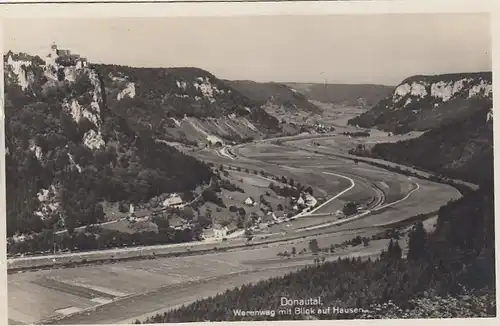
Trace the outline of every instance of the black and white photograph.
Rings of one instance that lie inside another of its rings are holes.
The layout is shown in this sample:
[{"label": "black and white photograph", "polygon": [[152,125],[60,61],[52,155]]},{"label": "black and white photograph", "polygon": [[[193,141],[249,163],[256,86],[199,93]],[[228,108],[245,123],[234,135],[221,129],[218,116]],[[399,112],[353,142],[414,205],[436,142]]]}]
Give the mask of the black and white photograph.
[{"label": "black and white photograph", "polygon": [[3,20],[7,282],[8,320],[10,325],[39,324],[77,325],[178,323],[182,322],[466,318],[496,317],[493,128],[492,40],[490,13],[410,13],[189,16],[64,18],[11,18]]}]

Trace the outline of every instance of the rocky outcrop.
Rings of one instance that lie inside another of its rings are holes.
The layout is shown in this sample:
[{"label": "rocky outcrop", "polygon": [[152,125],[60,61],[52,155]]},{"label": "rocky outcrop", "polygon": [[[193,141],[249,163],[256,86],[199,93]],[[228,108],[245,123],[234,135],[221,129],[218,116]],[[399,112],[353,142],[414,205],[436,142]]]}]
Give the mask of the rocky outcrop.
[{"label": "rocky outcrop", "polygon": [[368,128],[375,127],[385,130],[399,133],[414,130],[422,131],[432,129],[449,123],[457,119],[464,118],[492,105],[492,82],[491,73],[486,72],[482,73],[470,73],[429,76],[416,76],[408,78],[399,84],[388,97],[381,101],[371,110],[349,121],[350,124]]},{"label": "rocky outcrop", "polygon": [[257,139],[281,133],[281,129],[277,120],[262,109],[259,103],[249,98],[208,72],[197,68],[135,68],[111,65],[94,65],[102,78],[106,89],[107,105],[113,112],[127,119],[136,131],[152,131],[158,139],[193,144],[203,144],[217,142],[237,142],[249,139]]},{"label": "rocky outcrop", "polygon": [[[27,234],[53,228],[73,228],[103,220],[105,214],[102,203],[125,202],[140,203],[162,193],[189,191],[208,181],[213,176],[208,166],[157,140],[152,130],[133,128],[128,117],[117,114],[110,106],[109,90],[99,70],[78,60],[74,62],[55,59],[46,61],[37,57],[9,52],[4,58],[6,142],[7,207],[8,235]],[[115,102],[137,99],[136,93],[143,94],[145,88],[139,81],[126,81],[110,85]],[[198,87],[200,96],[214,96],[202,82]],[[143,121],[150,117],[141,117]]]}]

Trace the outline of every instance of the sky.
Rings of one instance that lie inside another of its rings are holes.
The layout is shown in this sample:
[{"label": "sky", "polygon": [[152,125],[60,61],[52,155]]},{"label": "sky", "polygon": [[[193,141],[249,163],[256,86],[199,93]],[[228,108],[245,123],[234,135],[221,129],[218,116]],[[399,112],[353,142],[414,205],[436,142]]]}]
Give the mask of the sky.
[{"label": "sky", "polygon": [[491,36],[489,15],[485,14],[399,14],[291,16],[185,17],[140,18],[4,20],[4,51],[24,52],[43,56],[47,54],[52,43],[86,57],[92,63],[105,63],[141,67],[173,67],[186,66],[202,68],[223,79],[285,82],[324,83],[364,83],[396,85],[409,76],[459,72],[491,71]]}]

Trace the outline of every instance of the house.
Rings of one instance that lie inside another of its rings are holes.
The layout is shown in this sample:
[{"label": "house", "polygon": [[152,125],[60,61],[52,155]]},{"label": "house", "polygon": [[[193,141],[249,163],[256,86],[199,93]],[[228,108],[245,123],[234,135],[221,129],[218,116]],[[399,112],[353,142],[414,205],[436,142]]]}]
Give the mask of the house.
[{"label": "house", "polygon": [[218,240],[221,240],[227,236],[229,230],[227,226],[223,226],[219,224],[214,224],[213,229],[214,234],[214,238]]},{"label": "house", "polygon": [[251,206],[255,206],[256,204],[255,200],[251,197],[248,197],[244,202],[245,205]]},{"label": "house", "polygon": [[297,201],[297,205],[305,205],[305,199],[304,201],[303,197],[299,197],[299,199]]},{"label": "house", "polygon": [[312,207],[316,205],[318,203],[315,197],[309,194],[306,194],[305,197],[305,202],[307,206]]},{"label": "house", "polygon": [[259,223],[258,226],[259,229],[263,230],[267,228],[268,227],[268,223]]},{"label": "house", "polygon": [[175,194],[171,194],[169,198],[165,199],[162,204],[165,207],[178,207],[182,205],[183,204],[183,200],[182,199],[179,195]]},{"label": "house", "polygon": [[185,220],[179,217],[174,215],[168,220],[169,224],[170,227],[175,229],[176,230],[183,230],[187,224]]}]

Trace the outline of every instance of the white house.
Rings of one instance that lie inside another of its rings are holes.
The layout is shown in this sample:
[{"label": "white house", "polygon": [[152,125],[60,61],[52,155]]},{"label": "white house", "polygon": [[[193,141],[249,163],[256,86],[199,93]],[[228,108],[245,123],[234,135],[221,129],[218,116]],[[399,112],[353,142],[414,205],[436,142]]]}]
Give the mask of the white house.
[{"label": "white house", "polygon": [[215,239],[220,240],[221,240],[226,237],[229,230],[227,226],[222,227],[221,225],[217,224],[213,226],[214,237]]},{"label": "white house", "polygon": [[249,197],[244,201],[244,205],[245,204],[249,206],[255,206],[255,202],[253,198]]},{"label": "white house", "polygon": [[311,207],[316,205],[317,203],[317,201],[315,197],[309,194],[306,194],[305,197],[306,197],[305,201],[307,206]]},{"label": "white house", "polygon": [[175,194],[172,194],[169,198],[165,199],[165,201],[161,204],[165,207],[174,207],[179,206],[183,204],[183,200],[182,199],[179,195]]},{"label": "white house", "polygon": [[305,205],[305,201],[304,201],[303,197],[299,197],[299,199],[297,201],[297,205]]}]

